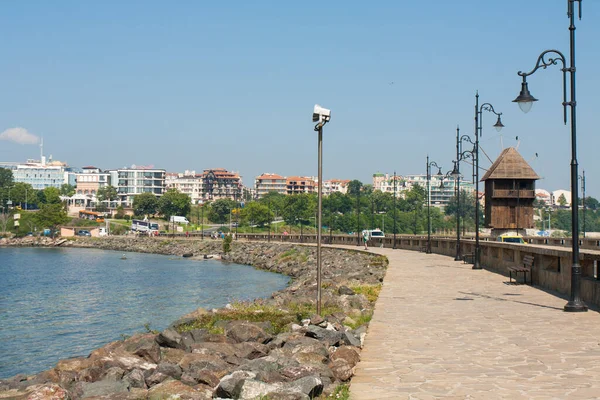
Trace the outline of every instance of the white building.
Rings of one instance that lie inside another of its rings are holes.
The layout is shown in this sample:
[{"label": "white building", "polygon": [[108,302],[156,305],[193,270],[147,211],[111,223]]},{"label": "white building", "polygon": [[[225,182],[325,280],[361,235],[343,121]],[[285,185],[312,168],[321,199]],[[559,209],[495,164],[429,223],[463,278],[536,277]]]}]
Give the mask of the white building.
[{"label": "white building", "polygon": [[126,168],[107,171],[110,173],[110,181],[112,186],[116,187],[120,202],[124,207],[131,207],[135,196],[142,193],[152,193],[158,197],[162,196],[165,191],[165,179],[166,171],[163,169],[157,169],[150,167],[137,167],[133,166],[130,168]]},{"label": "white building", "polygon": [[[409,175],[396,175],[396,184],[394,189],[394,175],[379,173],[373,174],[373,189],[392,194],[396,191],[397,196],[403,198],[406,191],[411,189],[414,185],[419,185],[427,191],[427,174]],[[445,207],[455,195],[456,182],[452,177],[447,178],[432,174],[430,179],[431,206]],[[474,190],[474,183],[461,180],[459,184],[461,192],[464,191],[471,194]]]},{"label": "white building", "polygon": [[183,173],[167,173],[165,182],[167,189],[174,188],[180,192],[186,194],[190,197],[192,203],[197,204],[202,198],[203,180],[201,174],[198,174],[194,171],[187,170]]},{"label": "white building", "polygon": [[563,194],[566,201],[565,207],[571,207],[571,192],[566,190],[559,189],[552,192],[551,200],[551,204],[555,206],[559,206],[560,205],[559,200]]}]

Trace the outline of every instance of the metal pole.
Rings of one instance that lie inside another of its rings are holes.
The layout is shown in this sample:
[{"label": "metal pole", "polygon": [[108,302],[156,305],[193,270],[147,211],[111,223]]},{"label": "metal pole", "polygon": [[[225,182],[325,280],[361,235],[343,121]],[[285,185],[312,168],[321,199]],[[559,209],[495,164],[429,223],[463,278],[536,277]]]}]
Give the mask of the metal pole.
[{"label": "metal pole", "polygon": [[[572,197],[571,201],[572,215],[572,256],[571,289],[569,302],[564,306],[564,310],[570,312],[576,312],[587,311],[587,307],[580,297],[581,279],[581,268],[579,262],[579,243],[578,198],[578,184],[577,180],[578,174],[577,149],[576,140],[576,105],[575,52],[575,35],[574,12],[574,2],[579,0],[568,0],[568,14],[570,21],[569,32],[570,30],[570,95],[571,117],[571,150],[572,154],[571,165],[571,185]],[[581,17],[581,2],[579,10]]]},{"label": "metal pole", "polygon": [[393,228],[393,249],[396,249],[396,184],[397,186],[396,179],[396,171],[394,171],[394,200],[393,204],[394,208],[394,212],[393,217],[394,217]]},{"label": "metal pole", "polygon": [[318,214],[317,245],[317,314],[321,315],[321,261],[322,256],[321,249],[322,225],[322,135],[323,125],[319,123],[318,134]]},{"label": "metal pole", "polygon": [[582,197],[583,207],[583,236],[585,239],[586,235],[586,205],[585,184],[585,170],[583,170],[582,173],[582,191],[583,199]]},{"label": "metal pole", "polygon": [[479,197],[478,193],[479,179],[479,138],[481,122],[480,120],[479,101],[479,96],[477,91],[476,95],[475,116],[475,230],[476,228],[475,237],[476,241],[475,246],[474,264],[472,269],[482,269],[480,262],[480,246],[479,239],[480,241],[479,230]]},{"label": "metal pole", "polygon": [[203,210],[203,204],[200,206],[201,210],[201,240],[205,239],[204,238],[204,234],[203,221],[204,220],[203,215],[204,211]]},{"label": "metal pole", "polygon": [[429,254],[431,253],[431,231],[430,208],[430,200],[431,202],[430,193],[430,168],[429,157],[427,154],[427,166],[426,170],[427,188],[427,226],[428,232],[426,253]]},{"label": "metal pole", "polygon": [[268,219],[269,217],[268,226],[268,242],[270,242],[271,238],[271,224],[270,207],[270,197],[268,200]]},{"label": "metal pole", "polygon": [[461,261],[460,248],[460,145],[459,134],[460,130],[457,125],[456,136],[456,149],[457,155],[456,160],[456,172],[457,174],[455,178],[456,196],[457,201],[456,222],[456,236],[457,234],[456,243],[456,250],[455,261]]}]

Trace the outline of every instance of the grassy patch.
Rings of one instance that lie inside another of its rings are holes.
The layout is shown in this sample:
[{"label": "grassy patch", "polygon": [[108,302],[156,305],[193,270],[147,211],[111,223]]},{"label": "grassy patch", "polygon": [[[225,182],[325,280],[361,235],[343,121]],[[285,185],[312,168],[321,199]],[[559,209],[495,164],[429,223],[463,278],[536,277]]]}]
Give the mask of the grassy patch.
[{"label": "grassy patch", "polygon": [[182,332],[200,328],[208,329],[212,333],[223,333],[222,327],[216,326],[217,322],[222,321],[230,321],[235,320],[257,322],[270,322],[273,328],[272,334],[277,334],[284,331],[287,324],[294,322],[298,322],[296,316],[285,311],[272,306],[258,303],[250,303],[238,302],[233,304],[233,309],[221,310],[216,313],[202,315],[198,319],[191,323],[180,325],[177,329]]},{"label": "grassy patch", "polygon": [[318,398],[323,400],[328,399],[344,400],[348,400],[350,397],[350,390],[348,385],[344,384],[337,386],[333,392],[328,396],[323,395]]},{"label": "grassy patch", "polygon": [[280,255],[278,260],[280,264],[281,263],[295,261],[302,264],[307,263],[308,259],[309,250],[305,250],[301,251],[296,248],[293,248],[286,251]]},{"label": "grassy patch", "polygon": [[351,286],[350,288],[357,294],[361,294],[365,296],[371,303],[375,302],[377,300],[382,287],[381,283],[376,285],[369,285]]},{"label": "grassy patch", "polygon": [[[270,322],[272,326],[271,334],[278,334],[287,330],[287,326],[291,323],[298,323],[303,319],[307,318],[316,313],[316,306],[309,303],[289,303],[286,310],[257,302],[237,302],[232,304],[232,308],[213,313],[203,315],[191,323],[183,324],[177,327],[178,332],[183,332],[201,328],[209,330],[212,333],[223,333],[223,328],[216,324],[220,321],[230,321],[234,320],[256,322]],[[322,311],[323,315],[328,315],[342,310],[337,307],[331,307],[323,306]]]},{"label": "grassy patch", "polygon": [[344,324],[348,326],[352,329],[355,329],[370,322],[372,318],[372,311],[366,311],[368,312],[361,313],[357,315],[352,315],[351,318],[356,322],[352,323],[346,323]]},{"label": "grassy patch", "polygon": [[387,257],[380,255],[372,258],[369,263],[374,266],[382,266],[386,267],[389,263]]}]

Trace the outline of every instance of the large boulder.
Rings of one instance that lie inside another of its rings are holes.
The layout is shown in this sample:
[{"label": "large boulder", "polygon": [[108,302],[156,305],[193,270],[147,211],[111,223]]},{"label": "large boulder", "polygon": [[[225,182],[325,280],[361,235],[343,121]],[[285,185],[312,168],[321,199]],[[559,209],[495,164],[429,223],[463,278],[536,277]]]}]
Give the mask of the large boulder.
[{"label": "large boulder", "polygon": [[307,376],[294,381],[287,384],[286,387],[294,391],[298,391],[308,396],[312,399],[318,397],[322,393],[323,389],[323,384],[320,378],[313,376]]},{"label": "large boulder", "polygon": [[168,328],[163,331],[156,337],[156,341],[159,345],[163,347],[167,347],[179,349],[187,351],[187,347],[181,334],[180,334],[173,328]]},{"label": "large boulder", "polygon": [[216,355],[220,357],[233,356],[236,354],[236,347],[232,344],[228,343],[203,342],[192,345],[192,353],[203,354],[211,354]]},{"label": "large boulder", "polygon": [[124,344],[125,350],[144,359],[145,360],[150,362],[156,364],[160,361],[160,347],[156,340],[156,335],[152,334],[146,334],[142,335],[137,335],[127,340]]},{"label": "large boulder", "polygon": [[166,362],[161,362],[158,366],[156,370],[156,372],[166,375],[175,379],[180,379],[182,374],[182,369],[178,364],[174,364]]},{"label": "large boulder", "polygon": [[335,377],[337,379],[343,382],[350,380],[354,373],[351,365],[344,359],[340,358],[331,362],[329,366]]},{"label": "large boulder", "polygon": [[328,346],[338,346],[342,338],[341,332],[330,330],[316,326],[312,325],[307,327],[306,336],[314,338],[324,343]]},{"label": "large boulder", "polygon": [[341,346],[334,351],[330,356],[330,360],[334,361],[338,359],[342,359],[346,360],[351,367],[354,367],[360,360],[360,356],[358,351],[355,347],[349,346]]},{"label": "large boulder", "polygon": [[244,382],[248,379],[252,379],[256,377],[256,373],[249,371],[235,371],[228,375],[223,377],[220,381],[214,393],[219,397],[224,398],[230,398],[235,399],[239,398]]},{"label": "large boulder", "polygon": [[235,349],[235,356],[240,358],[247,359],[254,359],[266,356],[269,352],[268,346],[260,343],[252,342],[242,342],[234,345]]},{"label": "large boulder", "polygon": [[169,379],[155,386],[148,390],[148,399],[169,399],[192,400],[207,400],[212,399],[212,391],[208,390],[198,390],[183,383],[177,380]]},{"label": "large boulder", "polygon": [[127,382],[131,388],[136,388],[147,389],[147,385],[145,381],[145,377],[143,371],[139,369],[134,369],[123,377],[123,380]]},{"label": "large boulder", "polygon": [[100,381],[96,382],[78,382],[72,390],[74,398],[87,398],[97,396],[106,396],[113,395],[117,393],[127,393],[129,390],[129,386],[127,382],[121,381]]},{"label": "large boulder", "polygon": [[233,321],[226,325],[225,332],[226,336],[238,343],[251,341],[254,342],[265,343],[269,341],[272,336],[268,334],[258,325],[254,323],[243,321]]}]

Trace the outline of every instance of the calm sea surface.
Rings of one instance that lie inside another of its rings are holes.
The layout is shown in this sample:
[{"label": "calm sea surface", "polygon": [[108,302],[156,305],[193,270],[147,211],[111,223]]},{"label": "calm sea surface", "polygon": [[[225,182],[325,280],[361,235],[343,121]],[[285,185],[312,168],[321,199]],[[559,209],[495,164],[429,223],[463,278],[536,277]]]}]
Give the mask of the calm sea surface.
[{"label": "calm sea surface", "polygon": [[33,374],[53,367],[59,359],[77,356],[86,356],[92,350],[126,335],[145,331],[144,324],[149,323],[152,329],[162,330],[183,315],[200,307],[208,308],[221,307],[233,300],[245,300],[269,296],[272,292],[285,288],[289,278],[277,274],[255,270],[251,267],[210,260],[200,261],[160,255],[126,253],[126,259],[122,260],[123,253],[90,249],[60,249],[0,248],[0,379],[20,373]]}]

